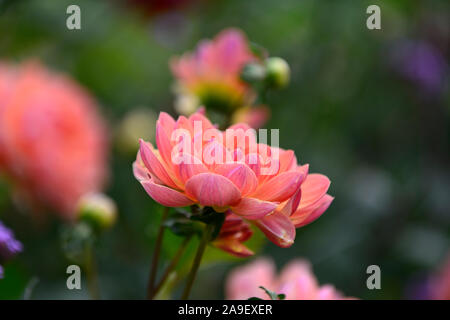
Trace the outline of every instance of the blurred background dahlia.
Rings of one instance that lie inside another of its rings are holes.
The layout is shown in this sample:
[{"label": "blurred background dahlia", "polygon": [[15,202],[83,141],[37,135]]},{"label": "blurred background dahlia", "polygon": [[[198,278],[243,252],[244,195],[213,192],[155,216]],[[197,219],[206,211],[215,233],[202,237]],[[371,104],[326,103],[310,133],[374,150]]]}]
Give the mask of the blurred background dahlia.
[{"label": "blurred background dahlia", "polygon": [[77,84],[66,76],[49,71],[36,61],[15,65],[2,62],[0,67],[0,169],[14,187],[18,202],[26,201],[28,206],[35,212],[40,212],[48,208],[65,220],[73,220],[78,200],[85,194],[100,190],[105,182],[107,170],[107,139],[104,122],[98,113],[93,98]]}]

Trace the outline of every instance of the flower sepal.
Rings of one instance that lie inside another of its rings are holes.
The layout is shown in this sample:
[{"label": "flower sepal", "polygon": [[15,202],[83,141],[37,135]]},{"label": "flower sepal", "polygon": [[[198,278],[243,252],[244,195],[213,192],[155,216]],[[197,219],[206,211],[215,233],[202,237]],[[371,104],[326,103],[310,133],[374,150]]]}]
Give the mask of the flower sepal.
[{"label": "flower sepal", "polygon": [[192,214],[184,210],[176,210],[176,212],[169,216],[163,223],[164,227],[168,228],[171,232],[178,236],[185,237],[196,235],[201,235],[203,228],[203,223],[191,220]]},{"label": "flower sepal", "polygon": [[213,227],[209,241],[212,241],[216,239],[219,234],[223,224],[225,220],[225,215],[223,212],[219,212],[215,211],[212,207],[204,207],[200,214],[198,215],[194,215],[190,218],[195,221],[200,221],[207,225],[212,225]]},{"label": "flower sepal", "polygon": [[[286,296],[285,294],[277,294],[276,292],[269,290],[263,286],[259,286],[259,288],[263,290],[269,297],[272,300],[285,300]],[[252,297],[247,300],[264,300],[258,297]]]},{"label": "flower sepal", "polygon": [[201,208],[197,206],[191,206],[192,213],[187,211],[188,210],[178,209],[166,219],[163,225],[176,235],[183,237],[195,235],[201,236],[203,233],[207,225],[212,225],[213,227],[209,241],[215,240],[219,234],[225,219],[225,213],[215,211],[212,207],[205,207]]}]

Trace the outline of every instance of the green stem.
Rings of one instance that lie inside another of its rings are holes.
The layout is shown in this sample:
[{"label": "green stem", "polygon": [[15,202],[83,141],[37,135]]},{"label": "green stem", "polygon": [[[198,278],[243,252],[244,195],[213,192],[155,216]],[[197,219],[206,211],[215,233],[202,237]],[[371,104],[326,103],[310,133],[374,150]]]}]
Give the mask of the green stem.
[{"label": "green stem", "polygon": [[237,111],[235,111],[232,113],[229,112],[225,114],[225,120],[223,126],[223,130],[227,129],[230,125],[231,127],[232,121],[233,113]]},{"label": "green stem", "polygon": [[94,255],[93,244],[89,242],[86,244],[85,251],[86,258],[85,263],[86,273],[87,277],[88,289],[92,299],[96,300],[100,300],[100,293],[98,281],[98,276],[97,267]]},{"label": "green stem", "polygon": [[153,296],[150,298],[152,299],[156,296],[161,289],[167,279],[171,273],[177,265],[185,250],[191,238],[191,236],[185,238],[175,255],[171,262],[167,268],[161,279],[156,286],[153,292]]},{"label": "green stem", "polygon": [[169,208],[165,207],[164,210],[161,222],[159,228],[157,237],[151,265],[150,274],[147,289],[147,299],[151,299],[154,295],[154,287],[157,271],[162,242],[165,228],[163,224],[167,217],[168,216]]},{"label": "green stem", "polygon": [[208,243],[210,239],[212,230],[214,226],[212,224],[208,224],[203,232],[203,236],[200,243],[195,256],[187,281],[185,288],[182,295],[182,300],[187,300],[189,296],[193,284],[199,267],[205,250]]}]

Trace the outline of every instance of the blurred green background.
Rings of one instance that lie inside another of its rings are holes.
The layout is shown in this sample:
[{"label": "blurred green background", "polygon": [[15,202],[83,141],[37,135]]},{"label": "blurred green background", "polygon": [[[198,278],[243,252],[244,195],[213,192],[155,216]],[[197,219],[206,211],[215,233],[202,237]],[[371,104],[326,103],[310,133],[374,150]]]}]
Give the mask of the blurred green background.
[{"label": "blurred green background", "polygon": [[[109,124],[112,146],[110,160],[111,178],[106,192],[118,203],[120,217],[115,227],[103,236],[97,247],[102,299],[143,299],[154,241],[162,209],[145,192],[132,175],[131,165],[136,153],[125,152],[117,145],[118,127],[128,112],[137,108],[173,113],[173,78],[167,65],[170,57],[194,48],[199,40],[212,37],[224,28],[235,27],[242,29],[250,40],[266,47],[271,55],[283,57],[291,65],[291,83],[286,89],[270,93],[267,99],[273,115],[266,128],[280,128],[280,145],[294,150],[300,162],[310,164],[311,172],[325,173],[333,181],[329,193],[337,198],[328,210],[317,222],[297,230],[296,242],[291,248],[281,249],[266,241],[257,231],[252,245],[262,255],[273,257],[280,268],[296,256],[310,260],[320,284],[331,283],[346,294],[366,299],[399,299],[408,297],[408,286],[417,279],[434,270],[447,254],[450,238],[450,111],[449,76],[450,3],[445,0],[420,1],[398,0],[385,1],[247,0],[200,0],[170,1],[170,6],[153,5],[148,7],[137,5],[152,1],[68,0],[2,0],[0,4],[0,60],[18,62],[37,57],[52,69],[70,74],[96,97]],[[86,289],[70,291],[66,288],[66,268],[70,263],[62,253],[60,235],[63,227],[57,220],[39,227],[7,202],[8,188],[2,184],[0,191],[0,217],[24,244],[24,252],[6,266],[7,278],[0,281],[0,299],[22,298],[26,287],[31,299],[76,299],[89,297]],[[215,249],[210,248],[193,291],[193,298],[223,298],[224,279],[229,270],[247,260],[228,257]],[[366,286],[366,267],[372,264],[380,265],[382,273],[382,290],[368,290]],[[82,30],[69,31],[66,27],[66,9],[69,4],[80,5]],[[366,9],[371,3],[381,6],[382,30],[368,30]],[[167,232],[163,258],[171,258],[181,240]],[[182,262],[190,265],[194,247],[192,242],[191,251]],[[148,135],[154,131],[154,122],[148,122]]]}]

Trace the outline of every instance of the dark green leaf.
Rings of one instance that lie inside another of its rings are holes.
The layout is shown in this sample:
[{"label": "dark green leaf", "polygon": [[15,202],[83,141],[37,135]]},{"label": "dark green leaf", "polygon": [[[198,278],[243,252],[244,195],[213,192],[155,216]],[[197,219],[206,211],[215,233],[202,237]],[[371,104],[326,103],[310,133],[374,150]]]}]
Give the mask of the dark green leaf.
[{"label": "dark green leaf", "polygon": [[205,207],[200,215],[193,215],[190,220],[199,221],[200,221],[206,224],[211,225],[211,223],[214,227],[212,232],[210,241],[214,240],[218,235],[223,224],[225,219],[225,214],[220,212],[216,212],[213,208],[209,207]]},{"label": "dark green leaf", "polygon": [[265,291],[265,292],[271,299],[272,300],[278,300],[278,296],[277,293],[273,292],[274,291],[269,290],[262,286],[258,287],[260,288]]},{"label": "dark green leaf", "polygon": [[268,53],[267,49],[260,45],[254,42],[250,42],[250,49],[254,55],[261,59],[262,60],[268,57]]},{"label": "dark green leaf", "polygon": [[203,227],[201,223],[197,222],[185,217],[185,215],[179,213],[175,213],[164,222],[164,226],[171,230],[175,234],[179,236],[184,236],[182,237],[189,236],[195,234],[201,234]]}]

